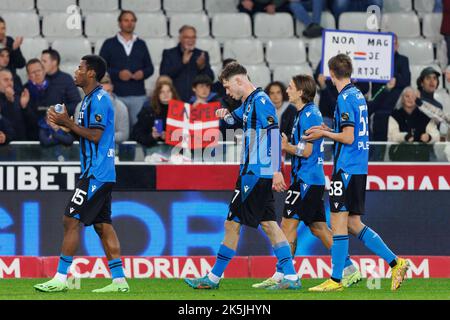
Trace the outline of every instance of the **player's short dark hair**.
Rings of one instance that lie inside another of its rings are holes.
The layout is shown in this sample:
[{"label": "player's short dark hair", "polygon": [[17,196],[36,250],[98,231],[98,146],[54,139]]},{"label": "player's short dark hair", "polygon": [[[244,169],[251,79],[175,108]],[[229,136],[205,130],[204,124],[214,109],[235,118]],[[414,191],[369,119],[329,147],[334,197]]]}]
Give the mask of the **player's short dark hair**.
[{"label": "player's short dark hair", "polygon": [[28,68],[30,65],[38,63],[39,64],[43,67],[42,63],[39,59],[35,58],[31,59],[26,63],[26,69],[28,72]]},{"label": "player's short dark hair", "polygon": [[54,49],[50,48],[49,48],[42,51],[42,55],[44,54],[48,54],[52,60],[57,61],[57,65],[59,66],[61,61],[61,57],[58,51]]},{"label": "player's short dark hair", "polygon": [[308,103],[313,101],[316,94],[316,83],[313,77],[309,75],[305,75],[301,74],[303,75],[297,75],[292,78],[293,81],[297,89],[297,90],[302,91],[302,96],[301,96],[303,103]]},{"label": "player's short dark hair", "polygon": [[137,21],[138,20],[136,15],[133,11],[129,10],[122,10],[119,15],[118,18],[118,22],[122,22],[121,21],[124,15],[129,14],[131,14],[133,17],[136,23]]},{"label": "player's short dark hair", "polygon": [[200,84],[204,84],[209,86],[211,87],[213,83],[211,78],[207,75],[204,74],[200,74],[196,76],[193,81],[192,86],[194,88],[198,85]]},{"label": "player's short dark hair", "polygon": [[102,80],[106,72],[107,68],[107,64],[106,62],[101,56],[97,55],[85,55],[87,56],[83,56],[81,60],[85,60],[86,64],[88,70],[94,70],[96,74],[96,79],[99,83]]},{"label": "player's short dark hair", "polygon": [[237,60],[232,58],[226,58],[228,59],[224,59],[222,63],[222,69],[223,69],[229,64],[233,62],[237,62]]},{"label": "player's short dark hair", "polygon": [[236,75],[247,75],[247,71],[246,68],[237,62],[231,62],[223,69],[219,77],[219,81],[222,82],[228,80],[232,77]]},{"label": "player's short dark hair", "polygon": [[337,79],[350,78],[353,71],[352,61],[350,57],[347,55],[343,54],[339,54],[329,59],[328,64],[329,70],[333,71],[334,74]]},{"label": "player's short dark hair", "polygon": [[190,25],[184,25],[180,27],[179,30],[179,34],[183,33],[186,30],[190,30],[188,29],[195,31],[193,32],[197,33],[197,31],[195,27]]},{"label": "player's short dark hair", "polygon": [[267,95],[269,95],[270,91],[270,90],[273,86],[277,86],[280,88],[282,95],[283,101],[285,101],[289,100],[286,90],[286,87],[282,82],[278,81],[274,81],[270,83],[269,83],[264,90]]}]

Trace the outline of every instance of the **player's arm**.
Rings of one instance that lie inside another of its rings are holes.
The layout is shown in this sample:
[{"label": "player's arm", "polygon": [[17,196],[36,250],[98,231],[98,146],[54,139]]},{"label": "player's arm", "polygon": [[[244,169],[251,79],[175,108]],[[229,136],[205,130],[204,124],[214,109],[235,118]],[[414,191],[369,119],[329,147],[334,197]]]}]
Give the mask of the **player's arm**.
[{"label": "player's arm", "polygon": [[283,133],[282,136],[282,150],[287,152],[289,154],[300,157],[307,158],[312,154],[313,148],[313,143],[311,142],[300,141],[297,145],[292,145],[288,140],[287,136]]},{"label": "player's arm", "polygon": [[73,120],[69,118],[66,107],[63,113],[58,113],[51,107],[48,112],[48,116],[49,120],[57,125],[67,128],[72,133],[95,143],[97,145],[101,138],[104,130],[100,127],[90,128],[81,127],[76,124]]}]

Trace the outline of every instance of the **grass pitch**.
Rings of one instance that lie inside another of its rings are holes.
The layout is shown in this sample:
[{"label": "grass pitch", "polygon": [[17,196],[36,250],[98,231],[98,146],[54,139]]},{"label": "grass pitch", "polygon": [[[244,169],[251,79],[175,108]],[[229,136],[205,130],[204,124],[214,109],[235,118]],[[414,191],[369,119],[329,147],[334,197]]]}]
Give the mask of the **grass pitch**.
[{"label": "grass pitch", "polygon": [[306,289],[321,283],[324,279],[302,279],[302,289],[297,291],[284,290],[275,292],[263,289],[255,289],[250,286],[261,279],[223,279],[219,290],[195,290],[190,288],[180,279],[128,279],[132,292],[121,294],[95,294],[90,291],[102,287],[110,283],[110,279],[80,279],[80,289],[70,290],[64,293],[41,293],[34,290],[33,285],[44,281],[47,279],[1,279],[0,284],[0,300],[124,300],[240,300],[414,300],[418,299],[435,300],[450,300],[450,279],[407,279],[399,290],[394,292],[390,291],[390,279],[382,279],[380,289],[368,289],[366,279],[342,292],[330,293],[311,293]]}]

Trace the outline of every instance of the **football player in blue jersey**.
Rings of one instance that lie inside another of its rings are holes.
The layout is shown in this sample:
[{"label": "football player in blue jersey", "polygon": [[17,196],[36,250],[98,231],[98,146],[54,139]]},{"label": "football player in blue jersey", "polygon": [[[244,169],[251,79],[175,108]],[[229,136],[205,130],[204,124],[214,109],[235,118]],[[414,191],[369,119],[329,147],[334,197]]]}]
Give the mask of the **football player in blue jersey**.
[{"label": "football player in blue jersey", "polygon": [[286,187],[281,170],[281,141],[275,108],[270,99],[261,88],[256,88],[249,79],[245,68],[236,61],[227,65],[220,75],[220,79],[228,95],[235,99],[242,101],[242,105],[231,113],[226,109],[217,109],[217,116],[224,119],[229,125],[233,125],[237,122],[242,125],[244,133],[240,171],[225,223],[225,236],[217,254],[217,259],[210,273],[204,277],[196,279],[185,279],[186,283],[194,289],[217,289],[225,269],[236,252],[242,224],[256,229],[260,224],[270,241],[284,275],[283,280],[267,289],[277,290],[282,289],[298,289],[302,287],[294,268],[289,243],[278,225],[274,207],[274,198],[272,188],[279,192],[285,191]]},{"label": "football player in blue jersey", "polygon": [[333,233],[333,243],[331,248],[333,267],[331,278],[323,283],[308,290],[317,292],[328,291],[343,291],[342,276],[348,252],[349,240],[348,233],[357,237],[371,251],[385,260],[392,269],[391,290],[397,290],[405,278],[409,265],[408,261],[395,255],[388,247],[377,233],[362,223],[361,217],[364,213],[366,184],[368,169],[369,139],[369,128],[367,104],[363,94],[351,83],[351,75],[353,71],[351,58],[344,54],[339,54],[329,60],[328,64],[332,81],[339,93],[334,116],[334,131],[323,125],[314,127],[306,131],[303,138],[308,141],[313,141],[325,137],[335,141],[334,150],[334,167],[330,191],[331,224]]},{"label": "football player in blue jersey", "polygon": [[103,90],[99,83],[106,72],[106,63],[99,55],[87,55],[82,58],[78,68],[75,72],[75,84],[85,92],[77,124],[70,119],[65,109],[58,113],[54,108],[49,110],[48,117],[49,121],[78,136],[80,140],[81,175],[73,194],[67,205],[63,219],[64,229],[64,237],[57,271],[54,278],[44,283],[35,285],[35,289],[42,292],[60,292],[68,290],[67,275],[80,241],[80,222],[87,226],[93,225],[96,232],[100,238],[106,255],[113,280],[109,286],[92,291],[99,293],[122,292],[129,292],[129,287],[125,278],[120,253],[120,244],[112,224],[111,215],[111,192],[116,179],[115,167],[114,114],[114,108],[107,92]]},{"label": "football player in blue jersey", "polygon": [[[332,233],[326,223],[325,209],[323,199],[325,187],[325,176],[323,168],[323,138],[307,142],[301,138],[310,127],[320,126],[324,121],[318,107],[313,102],[316,92],[316,83],[310,75],[297,75],[290,81],[287,91],[289,98],[289,102],[296,106],[297,112],[294,122],[290,143],[283,133],[282,149],[292,156],[291,165],[291,185],[287,193],[281,226],[282,230],[291,246],[291,255],[295,256],[297,245],[297,229],[302,220],[313,234],[320,239],[326,248],[330,250],[332,243]],[[348,286],[361,280],[361,274],[347,256],[344,272],[343,285]],[[274,285],[281,281],[284,275],[281,269],[277,264],[276,271],[272,277],[253,285],[254,288],[263,288]]]}]

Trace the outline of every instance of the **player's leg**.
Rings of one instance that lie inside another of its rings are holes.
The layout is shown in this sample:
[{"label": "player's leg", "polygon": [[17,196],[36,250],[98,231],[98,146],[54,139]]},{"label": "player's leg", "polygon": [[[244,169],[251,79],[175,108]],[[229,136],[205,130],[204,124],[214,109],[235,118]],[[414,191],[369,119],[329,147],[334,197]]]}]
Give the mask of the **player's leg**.
[{"label": "player's leg", "polygon": [[218,289],[220,280],[228,264],[235,255],[240,236],[241,224],[235,221],[231,220],[226,220],[224,225],[225,231],[225,235],[222,243],[219,249],[215,263],[211,271],[205,277],[194,279],[185,279],[185,282],[191,287],[195,289]]},{"label": "player's leg", "polygon": [[[297,229],[299,224],[299,220],[290,218],[284,218],[283,216],[281,223],[281,231],[285,234],[288,244],[289,242],[292,257],[296,256],[295,255],[297,244]],[[257,288],[266,288],[277,284],[283,280],[284,276],[283,270],[280,264],[278,262],[276,265],[276,270],[274,274],[269,278],[260,283],[257,283],[251,286]]]},{"label": "player's leg", "polygon": [[120,253],[120,243],[116,233],[112,225],[108,223],[98,223],[94,225],[94,229],[101,240],[108,262],[108,266],[110,270],[112,277],[112,283],[104,288],[93,290],[93,292],[99,293],[122,292],[129,292],[129,287],[127,283],[123,269],[123,266]]},{"label": "player's leg", "polygon": [[[325,222],[317,221],[319,222],[313,222],[308,225],[312,234],[321,240],[321,241],[326,248],[330,250],[333,242],[333,237],[331,229],[330,230]],[[342,282],[343,286],[348,287],[360,281],[362,278],[361,274],[351,260],[349,254],[345,261]]]},{"label": "player's leg", "polygon": [[392,269],[392,278],[391,289],[395,290],[399,288],[405,277],[410,264],[404,259],[397,257],[374,230],[363,224],[359,215],[351,215],[348,220],[348,228],[350,233],[355,236],[370,250],[375,254],[384,259],[389,264]]},{"label": "player's leg", "polygon": [[301,284],[294,267],[293,262],[291,251],[291,248],[285,235],[281,229],[278,225],[276,221],[263,221],[260,223],[263,230],[266,234],[270,241],[277,259],[277,263],[284,274],[283,280],[278,284],[268,288],[269,289],[301,289]]}]

